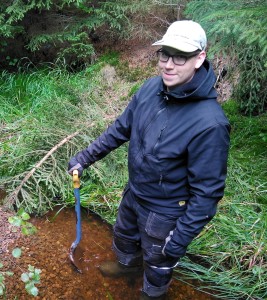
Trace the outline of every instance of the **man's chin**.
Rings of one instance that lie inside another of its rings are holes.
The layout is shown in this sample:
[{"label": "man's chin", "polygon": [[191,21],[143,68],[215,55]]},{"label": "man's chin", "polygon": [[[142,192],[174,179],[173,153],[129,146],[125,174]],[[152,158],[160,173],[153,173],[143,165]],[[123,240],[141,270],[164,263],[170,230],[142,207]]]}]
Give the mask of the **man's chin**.
[{"label": "man's chin", "polygon": [[174,83],[170,81],[166,80],[163,79],[163,81],[168,90],[170,90],[174,88],[179,84],[175,83]]}]

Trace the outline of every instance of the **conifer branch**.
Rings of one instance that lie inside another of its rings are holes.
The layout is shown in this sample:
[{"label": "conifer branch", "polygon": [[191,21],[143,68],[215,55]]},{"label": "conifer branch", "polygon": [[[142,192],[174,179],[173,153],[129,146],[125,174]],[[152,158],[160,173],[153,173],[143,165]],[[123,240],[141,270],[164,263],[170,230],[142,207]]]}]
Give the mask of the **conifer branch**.
[{"label": "conifer branch", "polygon": [[[32,176],[37,169],[59,148],[62,146],[74,137],[78,135],[80,132],[81,131],[77,131],[66,137],[57,144],[52,148],[47,153],[40,161],[36,163],[34,167],[30,170],[22,180],[20,184],[7,198],[6,204],[11,205],[13,205],[17,198],[19,193],[21,190],[23,186]],[[92,125],[94,124],[90,124],[90,128]]]}]

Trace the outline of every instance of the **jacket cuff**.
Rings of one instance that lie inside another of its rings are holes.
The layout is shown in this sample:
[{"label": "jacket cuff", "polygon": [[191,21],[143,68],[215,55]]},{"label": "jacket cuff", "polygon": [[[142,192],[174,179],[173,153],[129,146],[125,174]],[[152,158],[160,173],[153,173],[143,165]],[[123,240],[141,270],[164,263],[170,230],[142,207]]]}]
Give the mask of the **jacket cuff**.
[{"label": "jacket cuff", "polygon": [[171,239],[164,247],[163,251],[166,256],[172,256],[170,257],[180,258],[184,256],[186,252],[187,247],[174,243]]}]

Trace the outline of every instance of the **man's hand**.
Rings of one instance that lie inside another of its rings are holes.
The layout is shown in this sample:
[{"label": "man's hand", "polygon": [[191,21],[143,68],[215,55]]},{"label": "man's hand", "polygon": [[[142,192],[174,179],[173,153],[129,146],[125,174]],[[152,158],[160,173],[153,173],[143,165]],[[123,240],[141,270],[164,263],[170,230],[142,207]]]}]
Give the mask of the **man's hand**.
[{"label": "man's hand", "polygon": [[84,169],[83,168],[79,162],[77,161],[75,157],[72,157],[69,162],[68,167],[68,173],[71,175],[73,175],[73,171],[76,170],[78,170],[78,176],[81,177]]},{"label": "man's hand", "polygon": [[90,160],[87,153],[86,149],[84,149],[71,158],[68,165],[68,172],[71,176],[74,170],[78,170],[78,176],[81,177],[84,169],[88,167],[90,164]]}]

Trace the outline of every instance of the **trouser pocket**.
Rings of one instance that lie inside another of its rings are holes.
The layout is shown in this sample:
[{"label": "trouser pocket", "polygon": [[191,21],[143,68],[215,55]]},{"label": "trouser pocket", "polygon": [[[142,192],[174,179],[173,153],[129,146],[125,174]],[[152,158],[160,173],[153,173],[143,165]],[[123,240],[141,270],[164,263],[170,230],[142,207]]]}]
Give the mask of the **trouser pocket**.
[{"label": "trouser pocket", "polygon": [[176,227],[177,217],[155,213],[156,212],[150,212],[147,220],[146,227],[145,229],[147,234],[151,237],[153,237],[160,240],[164,240],[168,236],[170,231],[174,229]]},{"label": "trouser pocket", "polygon": [[169,234],[176,226],[177,218],[172,216],[159,214],[154,212],[150,212],[147,220],[145,230],[147,234],[147,240],[146,257],[146,262],[157,267],[173,267],[177,262],[177,258],[167,257],[162,254],[162,250],[165,243],[166,238]]}]

